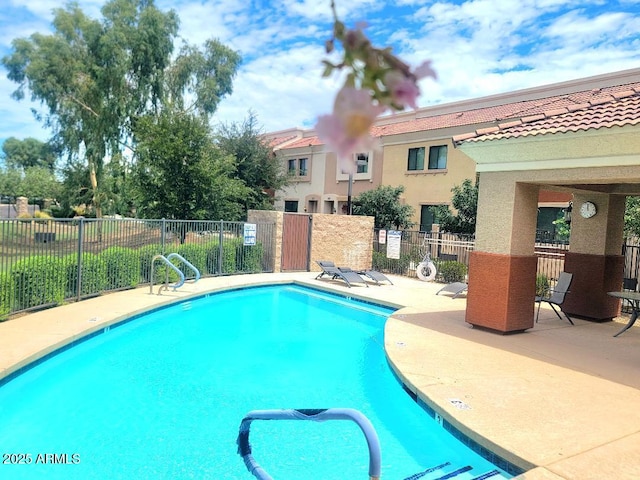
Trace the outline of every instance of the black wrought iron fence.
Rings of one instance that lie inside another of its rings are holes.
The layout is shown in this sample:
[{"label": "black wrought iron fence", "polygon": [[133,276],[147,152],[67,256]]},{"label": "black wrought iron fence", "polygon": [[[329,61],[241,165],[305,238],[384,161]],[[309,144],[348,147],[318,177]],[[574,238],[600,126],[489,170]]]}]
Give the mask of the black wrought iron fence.
[{"label": "black wrought iron fence", "polygon": [[[436,263],[455,261],[464,264],[468,270],[470,253],[474,250],[475,242],[473,236],[436,232],[400,231],[401,239],[398,258],[389,258],[387,251],[388,246],[387,235],[380,236],[380,230],[375,230],[373,249],[373,268],[385,272],[412,277],[416,277],[416,267],[424,258],[426,253],[429,252],[431,259]],[[546,276],[552,284],[564,269],[564,256],[569,247],[568,243],[563,241],[552,241],[550,242],[536,242],[535,247],[535,253],[538,258],[537,274]],[[444,281],[443,277],[436,277],[436,281]]]},{"label": "black wrought iron fence", "polygon": [[[197,268],[202,276],[211,276],[274,271],[274,257],[275,225],[270,223],[256,224],[256,245],[244,245],[244,222],[168,220],[108,219],[81,219],[0,219],[0,319],[12,313],[59,304],[66,300],[78,300],[105,292],[131,288],[151,281],[151,265],[154,255],[177,253]],[[159,265],[154,271],[155,283],[163,281],[167,274],[166,266]],[[176,266],[182,270],[186,278],[193,278],[194,272],[183,263],[177,262]]]},{"label": "black wrought iron fence", "polygon": [[436,232],[403,231],[399,232],[400,238],[399,254],[390,257],[388,249],[394,249],[393,240],[393,234],[386,231],[381,235],[380,229],[376,229],[374,233],[373,256],[372,263],[374,269],[384,272],[412,277],[416,277],[416,270],[419,263],[425,260],[427,253],[429,257],[436,265],[446,262],[458,262],[468,267],[470,253],[474,247],[473,239],[467,236]]}]

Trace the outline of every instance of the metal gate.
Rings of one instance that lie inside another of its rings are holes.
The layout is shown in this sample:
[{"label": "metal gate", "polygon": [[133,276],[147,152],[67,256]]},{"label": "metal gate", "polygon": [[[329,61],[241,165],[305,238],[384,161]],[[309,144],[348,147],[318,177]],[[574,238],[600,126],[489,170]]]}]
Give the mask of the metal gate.
[{"label": "metal gate", "polygon": [[283,227],[282,256],[281,271],[309,271],[310,263],[310,252],[312,215],[304,214],[284,214]]}]

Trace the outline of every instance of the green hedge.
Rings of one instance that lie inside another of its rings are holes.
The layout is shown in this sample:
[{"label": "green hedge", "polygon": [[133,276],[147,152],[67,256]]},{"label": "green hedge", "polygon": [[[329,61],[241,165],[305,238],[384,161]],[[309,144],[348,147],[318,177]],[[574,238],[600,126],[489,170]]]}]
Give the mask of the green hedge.
[{"label": "green hedge", "polygon": [[[374,251],[372,257],[372,266],[374,270],[384,271],[402,275],[406,274],[406,272],[412,260],[412,256],[409,254],[401,254],[399,259],[391,259],[386,257],[386,252]],[[416,266],[419,262],[415,262]]]},{"label": "green hedge", "polygon": [[130,248],[114,246],[104,250],[100,255],[103,259],[106,265],[107,271],[107,283],[109,289],[132,288],[138,285],[140,280],[140,256],[138,251]]},{"label": "green hedge", "polygon": [[[105,260],[100,256],[90,253],[83,253],[82,258],[81,296],[89,295],[99,293],[105,290],[108,286],[107,273],[107,266]],[[78,268],[77,255],[69,255],[64,258],[67,279],[66,292],[66,299],[78,296]]]},{"label": "green hedge", "polygon": [[207,272],[212,275],[220,273],[227,274],[236,272],[236,265],[237,245],[235,242],[227,240],[223,243],[222,260],[222,272],[218,272],[219,258],[220,251],[218,242],[212,242],[207,245]]},{"label": "green hedge", "polygon": [[263,248],[262,244],[258,244],[251,246],[247,246],[243,245],[243,239],[239,239],[237,242],[236,253],[236,270],[240,272],[251,273],[255,273],[262,272],[262,268]]},{"label": "green hedge", "polygon": [[[138,249],[140,278],[142,283],[150,283],[151,267],[151,263],[154,256],[162,253],[162,244],[150,244]],[[167,268],[163,266],[163,272],[161,277],[157,271],[160,263],[156,263],[154,275],[157,280],[153,283],[164,282],[164,273]]]},{"label": "green hedge", "polygon": [[436,267],[438,272],[438,276],[446,283],[461,282],[465,281],[467,270],[467,266],[463,263],[456,261],[436,261]]},{"label": "green hedge", "polygon": [[[206,245],[194,244],[181,244],[178,248],[176,252],[177,253],[199,270],[201,275],[208,273],[207,266],[207,260],[208,250]],[[173,263],[182,271],[186,278],[195,278],[195,273],[181,261],[174,261]],[[170,251],[167,255],[171,253]]]},{"label": "green hedge", "polygon": [[7,273],[0,273],[0,321],[4,321],[13,310],[14,298],[14,283],[11,276]]},{"label": "green hedge", "polygon": [[61,304],[65,297],[67,281],[64,259],[44,256],[34,256],[16,262],[11,269],[11,276],[15,287],[16,310],[51,304]]}]

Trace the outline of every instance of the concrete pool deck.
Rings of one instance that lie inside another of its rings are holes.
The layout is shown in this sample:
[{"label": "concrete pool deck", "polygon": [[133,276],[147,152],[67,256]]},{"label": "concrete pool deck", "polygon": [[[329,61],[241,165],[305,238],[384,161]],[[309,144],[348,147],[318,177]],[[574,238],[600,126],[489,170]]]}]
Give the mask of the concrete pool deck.
[{"label": "concrete pool deck", "polygon": [[640,473],[640,327],[633,327],[616,339],[612,336],[623,326],[618,322],[594,323],[575,319],[575,327],[559,320],[549,308],[542,307],[539,323],[523,334],[501,335],[474,328],[464,322],[466,299],[434,294],[443,286],[393,275],[394,285],[347,288],[344,282],[314,279],[316,273],[307,273],[267,274],[206,278],[195,284],[188,283],[176,292],[149,293],[149,286],[102,296],[22,316],[0,324],[0,378],[11,374],[44,354],[129,316],[169,302],[215,290],[251,285],[294,282],[404,307],[393,315],[386,325],[385,344],[390,361],[409,388],[438,414],[466,435],[512,463],[529,470],[517,478],[530,480],[589,479],[639,479]]}]

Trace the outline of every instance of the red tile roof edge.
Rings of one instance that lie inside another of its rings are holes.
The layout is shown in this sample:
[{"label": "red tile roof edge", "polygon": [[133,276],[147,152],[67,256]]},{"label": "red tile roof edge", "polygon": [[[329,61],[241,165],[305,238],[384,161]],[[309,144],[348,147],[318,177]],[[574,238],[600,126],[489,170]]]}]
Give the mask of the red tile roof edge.
[{"label": "red tile roof edge", "polygon": [[[454,145],[458,145],[464,142],[471,142],[484,141],[481,137],[488,137],[499,132],[503,132],[513,127],[526,124],[530,124],[564,114],[591,109],[592,107],[604,105],[620,101],[640,94],[640,87],[636,87],[622,92],[618,92],[617,95],[607,94],[609,96],[600,97],[584,104],[572,106],[574,108],[559,108],[544,112],[541,114],[524,117],[518,121],[508,122],[496,125],[497,126],[478,129],[473,132],[457,135],[453,137]],[[573,131],[602,128],[600,125],[595,127],[580,128],[578,127],[568,129]],[[557,128],[549,128],[545,133],[554,133],[561,130]],[[526,136],[535,135],[535,132],[524,132],[519,136]]]}]

